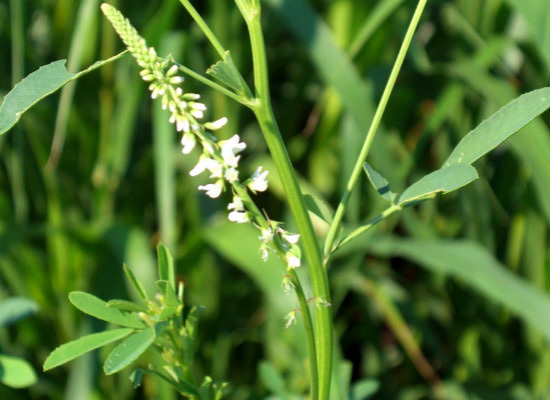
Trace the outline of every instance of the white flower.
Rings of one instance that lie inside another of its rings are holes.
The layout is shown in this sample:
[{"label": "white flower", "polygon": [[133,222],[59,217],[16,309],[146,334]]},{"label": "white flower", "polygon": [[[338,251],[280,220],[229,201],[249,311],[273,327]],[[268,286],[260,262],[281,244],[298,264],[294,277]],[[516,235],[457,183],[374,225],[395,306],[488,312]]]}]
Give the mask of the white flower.
[{"label": "white flower", "polygon": [[288,243],[292,244],[296,244],[298,241],[300,237],[300,234],[290,234],[290,233],[283,230],[282,230],[281,234],[284,240],[285,239]]},{"label": "white flower", "polygon": [[264,244],[263,243],[260,249],[261,253],[261,257],[264,262],[266,262],[268,259],[269,254],[269,250],[267,246]]},{"label": "white flower", "polygon": [[195,146],[196,142],[195,136],[188,132],[182,136],[181,143],[183,147],[182,149],[182,153],[185,154],[189,154]]},{"label": "white flower", "polygon": [[229,221],[234,222],[241,223],[245,223],[249,221],[248,213],[246,212],[237,211],[233,211],[229,213],[228,217]]},{"label": "white flower", "polygon": [[238,175],[239,173],[237,169],[230,167],[231,168],[227,168],[224,174],[224,178],[230,183],[232,183],[236,181],[238,181]]},{"label": "white flower", "polygon": [[170,83],[173,84],[177,84],[175,85],[182,83],[184,80],[185,79],[181,76],[175,76],[170,78]]},{"label": "white flower", "polygon": [[226,117],[223,117],[215,121],[205,123],[204,125],[205,127],[206,128],[210,130],[218,130],[220,129],[227,124],[228,120]]},{"label": "white flower", "polygon": [[222,165],[217,161],[208,157],[203,154],[199,159],[197,165],[188,173],[192,176],[196,176],[208,169],[211,173],[210,178],[221,178],[223,171]]},{"label": "white flower", "polygon": [[165,75],[169,77],[174,75],[178,70],[178,66],[176,65],[172,65],[168,70]]},{"label": "white flower", "polygon": [[251,182],[247,185],[253,191],[258,192],[262,192],[266,190],[268,186],[268,183],[266,178],[269,172],[267,170],[262,172],[263,167],[260,166],[254,173],[251,178]]},{"label": "white flower", "polygon": [[293,310],[284,317],[285,321],[286,319],[285,329],[289,328],[293,323],[296,323],[296,310]]},{"label": "white flower", "polygon": [[235,155],[240,152],[246,148],[246,144],[243,142],[239,142],[240,139],[238,134],[236,134],[229,139],[224,141],[220,141],[221,153],[222,157],[224,161],[227,166],[237,168],[240,157]]},{"label": "white flower", "polygon": [[229,203],[228,207],[228,210],[241,211],[245,210],[244,209],[244,205],[241,198],[239,196],[235,195],[233,198],[233,202]]},{"label": "white flower", "polygon": [[300,258],[295,255],[292,251],[288,251],[285,256],[287,265],[289,269],[294,269],[300,267],[301,263],[301,262]]},{"label": "white flower", "polygon": [[332,305],[321,297],[316,297],[315,299],[314,297],[314,302],[317,308],[325,307],[329,307]]},{"label": "white flower", "polygon": [[288,275],[285,275],[283,279],[282,284],[283,290],[286,295],[289,295],[291,291],[292,288],[294,288],[294,285]]},{"label": "white flower", "polygon": [[223,188],[223,180],[219,180],[214,184],[201,185],[197,188],[200,190],[204,190],[208,196],[212,198],[216,198],[219,197]]},{"label": "white flower", "polygon": [[271,228],[267,228],[269,229],[262,229],[261,231],[261,235],[259,238],[262,242],[266,243],[270,243],[273,239],[274,234]]}]

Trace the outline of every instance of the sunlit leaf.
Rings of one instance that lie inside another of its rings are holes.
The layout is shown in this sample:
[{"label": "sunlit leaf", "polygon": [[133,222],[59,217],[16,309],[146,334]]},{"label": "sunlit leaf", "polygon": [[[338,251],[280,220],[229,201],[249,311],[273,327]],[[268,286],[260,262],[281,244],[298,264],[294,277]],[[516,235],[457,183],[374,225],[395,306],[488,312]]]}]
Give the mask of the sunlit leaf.
[{"label": "sunlit leaf", "polygon": [[75,291],[69,294],[69,299],[74,306],[85,313],[99,319],[126,327],[138,329],[143,328],[146,326],[137,315],[123,312],[113,307],[109,307],[107,303],[100,299],[88,293]]},{"label": "sunlit leaf", "polygon": [[18,297],[12,297],[2,300],[0,303],[0,328],[6,326],[10,325],[33,314],[37,311],[38,307],[36,303],[29,299]]},{"label": "sunlit leaf", "polygon": [[133,332],[133,329],[125,328],[120,329],[116,329],[84,336],[74,341],[69,342],[62,345],[53,351],[46,360],[43,367],[44,371],[46,371],[66,363],[91,351],[123,338]]},{"label": "sunlit leaf", "polygon": [[476,169],[468,165],[458,165],[437,170],[425,176],[406,189],[400,197],[398,203],[400,205],[405,205],[428,198],[438,193],[447,193],[457,189],[466,185],[477,179],[478,175]]},{"label": "sunlit leaf", "polygon": [[166,247],[161,244],[157,245],[158,267],[159,279],[163,281],[168,281],[173,289],[175,289],[175,279],[174,262],[172,257],[169,251]]},{"label": "sunlit leaf", "polygon": [[15,388],[22,388],[30,386],[36,383],[37,379],[35,371],[28,362],[20,358],[0,354],[0,382],[8,386]]},{"label": "sunlit leaf", "polygon": [[381,196],[388,201],[393,202],[397,194],[391,191],[389,186],[389,182],[381,175],[376,171],[366,162],[364,164],[364,169],[370,182],[380,195]]},{"label": "sunlit leaf", "polygon": [[147,328],[149,329],[134,333],[113,349],[105,362],[103,368],[106,375],[113,374],[123,369],[135,360],[148,349],[153,342],[155,337],[155,332],[153,328]]},{"label": "sunlit leaf", "polygon": [[503,142],[531,121],[550,107],[550,87],[532,91],[521,96],[512,101],[498,111],[471,131],[460,141],[444,164],[444,167],[462,164],[465,165],[471,164]]},{"label": "sunlit leaf", "polygon": [[69,82],[78,78],[115,60],[121,57],[126,52],[123,52],[115,56],[105,60],[96,62],[88,68],[77,73],[69,73],[65,66],[67,60],[59,60],[41,67],[36,71],[30,74],[21,81],[6,95],[0,108],[0,135],[6,132],[17,123],[22,114],[43,98],[55,92]]},{"label": "sunlit leaf", "polygon": [[233,61],[230,52],[226,51],[224,55],[224,58],[213,65],[206,71],[209,75],[228,87],[231,88],[240,93],[245,93],[246,89],[241,78],[240,74]]}]

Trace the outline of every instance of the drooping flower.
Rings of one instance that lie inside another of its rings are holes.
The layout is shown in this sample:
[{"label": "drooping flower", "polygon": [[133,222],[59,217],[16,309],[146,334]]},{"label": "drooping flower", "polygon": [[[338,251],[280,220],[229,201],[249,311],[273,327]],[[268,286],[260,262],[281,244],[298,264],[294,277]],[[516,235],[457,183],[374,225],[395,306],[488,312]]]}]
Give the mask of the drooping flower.
[{"label": "drooping flower", "polygon": [[220,129],[227,124],[228,120],[226,117],[223,117],[215,121],[205,123],[204,125],[206,129],[213,130],[218,130]]},{"label": "drooping flower", "polygon": [[204,155],[201,155],[197,164],[189,173],[192,176],[196,176],[200,174],[206,170],[209,170],[211,174],[210,177],[213,178],[222,178],[223,169],[222,165],[214,159]]},{"label": "drooping flower", "polygon": [[214,184],[201,185],[197,188],[200,190],[204,190],[208,196],[212,198],[216,198],[219,197],[223,189],[223,180],[219,180],[214,183]]},{"label": "drooping flower", "polygon": [[188,132],[187,132],[182,136],[181,143],[183,147],[182,150],[183,155],[184,154],[188,154],[192,151],[195,146],[196,142],[195,136],[192,134]]},{"label": "drooping flower", "polygon": [[246,144],[243,142],[239,142],[240,139],[238,134],[236,134],[229,139],[224,141],[220,141],[219,143],[221,150],[221,154],[225,164],[229,167],[237,168],[240,157],[235,155],[240,152],[246,148]]},{"label": "drooping flower", "polygon": [[284,240],[291,244],[296,244],[298,241],[300,237],[300,234],[291,234],[281,229],[280,230],[281,236],[282,236]]},{"label": "drooping flower", "polygon": [[233,183],[237,181],[238,181],[239,172],[236,168],[230,167],[225,170],[224,177],[229,183]]},{"label": "drooping flower", "polygon": [[260,247],[260,249],[262,261],[266,262],[268,260],[269,252],[269,246],[264,243],[262,243]]},{"label": "drooping flower", "polygon": [[289,328],[294,322],[294,324],[297,322],[296,317],[296,310],[293,310],[284,317],[285,322],[286,321],[285,325],[285,329]]},{"label": "drooping flower", "polygon": [[290,294],[292,288],[294,288],[294,285],[289,275],[285,275],[282,282],[282,285],[284,293],[288,295]]},{"label": "drooping flower", "polygon": [[259,238],[262,242],[267,243],[269,243],[273,241],[274,234],[271,228],[267,228],[269,229],[261,229],[261,235]]},{"label": "drooping flower", "polygon": [[241,198],[237,195],[235,195],[233,196],[233,200],[232,202],[228,204],[228,210],[241,211],[245,210],[244,209],[244,205]]},{"label": "drooping flower", "polygon": [[286,253],[285,256],[287,266],[289,269],[293,269],[297,268],[301,266],[301,261],[299,257],[291,250]]},{"label": "drooping flower", "polygon": [[229,213],[228,217],[229,221],[239,223],[245,223],[249,221],[248,212],[237,211],[233,211]]},{"label": "drooping flower", "polygon": [[250,182],[248,183],[248,187],[254,192],[262,192],[266,190],[268,186],[268,183],[266,178],[269,172],[270,171],[262,171],[263,167],[261,165],[254,173],[251,178]]}]

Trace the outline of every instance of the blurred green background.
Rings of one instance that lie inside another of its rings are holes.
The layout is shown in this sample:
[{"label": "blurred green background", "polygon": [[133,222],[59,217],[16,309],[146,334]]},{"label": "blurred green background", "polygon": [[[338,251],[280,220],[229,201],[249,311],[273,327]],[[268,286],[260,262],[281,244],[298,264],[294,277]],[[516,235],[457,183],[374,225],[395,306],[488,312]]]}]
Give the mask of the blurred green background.
[{"label": "blurred green background", "polygon": [[[164,111],[151,102],[132,59],[128,56],[71,84],[31,109],[12,130],[0,138],[0,299],[18,295],[36,301],[39,313],[0,332],[0,352],[28,359],[38,372],[38,383],[27,389],[14,390],[0,384],[0,399],[173,399],[174,395],[152,378],[134,391],[126,373],[104,377],[98,360],[106,354],[93,354],[46,374],[40,371],[45,357],[60,344],[104,327],[71,307],[66,296],[72,290],[86,290],[104,299],[134,296],[123,279],[122,265],[125,261],[144,281],[153,282],[155,275],[155,246],[160,240],[173,251],[189,304],[207,306],[200,325],[196,372],[231,382],[231,399],[297,399],[308,391],[302,326],[284,330],[282,317],[297,305],[294,299],[284,296],[280,284],[283,273],[276,260],[262,264],[256,231],[226,222],[226,199],[214,201],[195,190],[201,179],[187,176],[199,155],[181,156],[178,138]],[[550,336],[532,323],[538,318],[527,299],[550,306],[550,166],[549,112],[477,163],[481,179],[461,191],[406,209],[337,253],[329,269],[337,344],[334,385],[334,399],[429,399],[444,388],[448,399],[550,399]],[[460,137],[519,94],[550,84],[550,7],[547,0],[431,0],[428,4],[392,96],[368,161],[399,191],[442,164]],[[304,189],[337,205],[416,4],[406,0],[265,0],[263,15],[275,112],[295,167],[304,179]],[[0,96],[4,96],[17,81],[44,64],[67,57],[71,73],[122,50],[122,44],[100,12],[98,0],[1,0],[0,5]],[[202,72],[216,61],[214,52],[177,0],[152,1],[112,1],[163,56],[171,52],[182,64]],[[202,94],[212,120],[227,115],[230,124],[219,133],[224,138],[238,132],[248,144],[241,166],[243,176],[260,164],[271,170],[271,191],[256,198],[271,218],[292,223],[276,173],[253,115],[236,103],[188,79],[184,90]],[[195,0],[195,4],[251,83],[251,60],[246,28],[231,0]],[[364,178],[350,203],[346,223],[351,229],[383,209],[383,205]],[[550,326],[550,307],[546,307],[545,318],[539,325]],[[327,228],[316,222],[320,238]]]}]

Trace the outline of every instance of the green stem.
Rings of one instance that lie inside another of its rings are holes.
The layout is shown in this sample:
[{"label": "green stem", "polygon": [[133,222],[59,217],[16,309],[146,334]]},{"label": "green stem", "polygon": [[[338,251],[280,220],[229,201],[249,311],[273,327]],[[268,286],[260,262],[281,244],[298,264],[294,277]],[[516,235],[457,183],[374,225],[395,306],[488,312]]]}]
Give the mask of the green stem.
[{"label": "green stem", "polygon": [[416,28],[421,16],[427,0],[420,0],[414,13],[408,28],[385,88],[371,124],[362,148],[346,187],[346,190],[337,209],[325,241],[324,250],[325,258],[332,252],[338,229],[342,221],[352,191],[358,179],[361,174],[363,165],[367,158],[371,146],[395,83]]},{"label": "green stem", "polygon": [[[299,230],[311,279],[314,297],[330,302],[328,279],[326,272],[323,267],[321,254],[292,165],[273,114],[269,92],[268,74],[264,42],[260,19],[260,10],[259,3],[252,4],[243,2],[243,0],[236,0],[246,22],[250,36],[253,58],[255,87],[258,104],[253,109],[277,169],[288,199],[289,205]],[[330,306],[315,308],[315,347],[317,351],[318,379],[318,399],[328,400],[332,367],[332,323]],[[316,386],[316,382],[312,382],[312,387]]]},{"label": "green stem", "polygon": [[[291,269],[288,273],[295,288],[303,317],[306,336],[308,354],[310,366],[310,378],[312,383],[311,398],[316,400],[317,396],[317,384],[312,384],[318,382],[317,359],[313,324],[310,311],[308,306],[308,302],[306,298],[300,281],[295,271]],[[239,184],[234,184],[233,188],[235,192],[243,201],[254,217],[255,222],[262,229],[270,229],[270,225],[249,195],[246,188]],[[285,260],[285,254],[283,249],[275,242],[274,244],[281,260]]]},{"label": "green stem", "polygon": [[199,26],[216,51],[222,59],[224,58],[225,50],[217,38],[211,30],[204,20],[188,0],[180,0],[180,3],[185,7],[187,11]]},{"label": "green stem", "polygon": [[306,342],[310,367],[311,394],[311,399],[318,399],[318,368],[316,347],[315,340],[314,329],[307,299],[306,298],[301,284],[295,271],[291,270],[289,273],[295,288],[304,322],[304,327],[306,335]]},{"label": "green stem", "polygon": [[174,62],[178,66],[181,71],[204,84],[214,89],[236,101],[250,108],[254,107],[254,101],[243,96],[241,96],[231,91],[217,83],[190,69],[181,64]]},{"label": "green stem", "polygon": [[369,230],[379,222],[395,212],[401,210],[403,206],[397,205],[392,205],[382,212],[375,217],[370,220],[364,225],[356,229],[346,236],[339,242],[335,245],[331,253],[335,251],[346,244],[353,239]]}]

